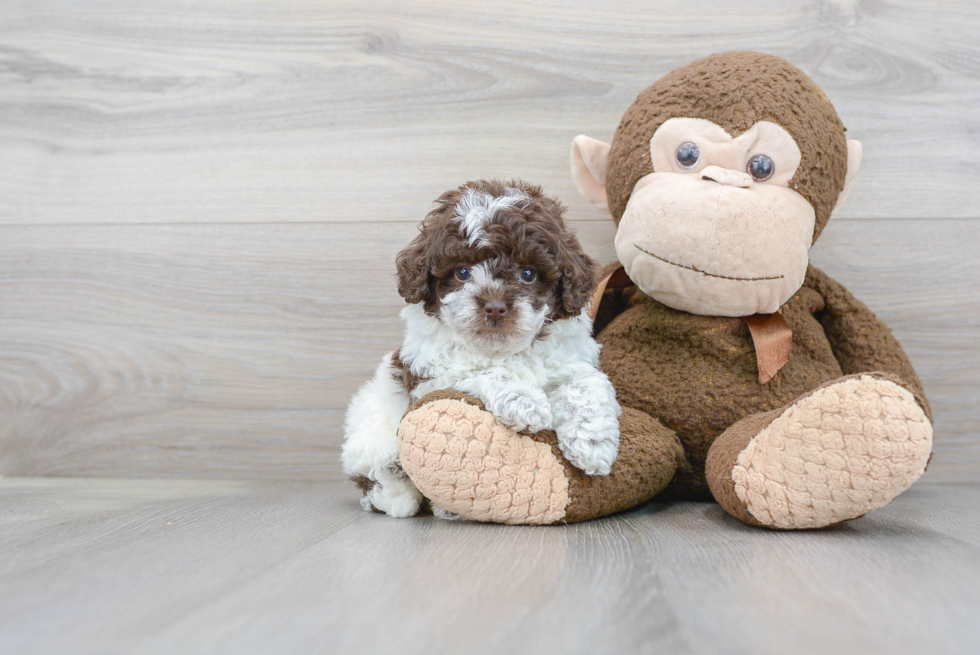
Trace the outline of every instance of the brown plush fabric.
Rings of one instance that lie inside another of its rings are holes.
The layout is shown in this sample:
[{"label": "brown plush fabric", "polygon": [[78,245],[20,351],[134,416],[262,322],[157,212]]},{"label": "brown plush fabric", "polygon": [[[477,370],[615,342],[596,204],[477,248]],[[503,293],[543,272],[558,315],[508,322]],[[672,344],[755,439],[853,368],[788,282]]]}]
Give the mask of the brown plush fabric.
[{"label": "brown plush fabric", "polygon": [[793,333],[792,355],[786,365],[765,385],[759,383],[756,359],[749,329],[740,318],[698,316],[672,309],[634,289],[624,310],[596,338],[603,346],[601,365],[614,384],[621,405],[638,409],[659,420],[669,429],[674,431],[684,446],[688,467],[682,466],[668,492],[672,497],[710,499],[710,493],[704,475],[704,465],[710,445],[721,433],[746,416],[779,408],[821,384],[840,377],[842,372],[816,314],[825,308],[824,301],[815,290],[805,285],[784,305],[782,314]]},{"label": "brown plush fabric", "polygon": [[843,187],[847,170],[847,149],[843,126],[831,102],[820,88],[801,70],[779,57],[754,52],[729,52],[710,56],[674,70],[642,92],[624,115],[612,141],[607,168],[606,189],[610,211],[618,224],[636,183],[640,178],[653,172],[648,143],[656,130],[667,119],[675,117],[703,118],[718,124],[735,138],[759,121],[768,121],[780,125],[794,137],[803,155],[798,170],[789,185],[811,202],[816,214],[815,239],[826,224]]},{"label": "brown plush fabric", "polygon": [[[686,460],[665,492],[666,497],[706,499],[712,498],[704,471],[709,449],[717,438],[744,418],[782,408],[823,385],[837,380],[846,374],[873,373],[909,388],[928,415],[929,410],[919,381],[903,351],[884,323],[829,276],[811,266],[803,286],[783,307],[782,313],[793,332],[793,351],[788,363],[766,384],[760,384],[749,328],[738,318],[697,316],[665,307],[634,288],[617,294],[627,297],[626,308],[596,338],[603,346],[600,362],[616,388],[620,403],[656,418],[677,435],[684,447]],[[615,294],[605,296],[616,302]]]},{"label": "brown plush fabric", "polygon": [[563,522],[572,523],[603,516],[631,508],[651,498],[663,490],[672,479],[677,467],[683,460],[683,449],[676,436],[651,417],[627,407],[620,418],[621,439],[619,456],[608,476],[589,476],[572,466],[561,453],[554,432],[548,431],[534,435],[533,439],[550,442],[555,455],[564,466],[569,482],[569,502]]},{"label": "brown plush fabric", "polygon": [[746,523],[758,526],[763,525],[747,511],[745,504],[736,495],[732,471],[739,455],[752,439],[783,412],[784,408],[772,411],[748,416],[731,426],[714,441],[708,453],[705,469],[707,481],[714,498],[728,513]]},{"label": "brown plush fabric", "polygon": [[428,403],[443,399],[459,400],[471,405],[483,408],[483,403],[476,398],[468,394],[452,389],[443,389],[431,392],[413,403],[406,412],[406,414]]},{"label": "brown plush fabric", "polygon": [[879,372],[888,374],[889,378],[911,391],[931,421],[932,413],[923,391],[922,384],[905,352],[888,327],[865,305],[851,294],[845,287],[811,265],[808,274],[806,284],[818,292],[825,299],[825,308],[818,315],[834,353],[845,375],[865,372]]}]

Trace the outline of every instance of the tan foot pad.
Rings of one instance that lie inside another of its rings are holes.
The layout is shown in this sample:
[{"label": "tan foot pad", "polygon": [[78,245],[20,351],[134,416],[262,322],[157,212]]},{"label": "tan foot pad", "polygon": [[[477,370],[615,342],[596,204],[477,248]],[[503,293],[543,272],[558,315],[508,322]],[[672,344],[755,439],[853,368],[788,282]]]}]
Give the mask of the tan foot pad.
[{"label": "tan foot pad", "polygon": [[839,382],[818,390],[791,406],[758,434],[738,456],[732,475],[736,494],[756,520],[767,526],[785,529],[818,528],[861,516],[888,503],[913,483],[923,472],[930,456],[932,445],[932,426],[910,392],[891,382],[864,375]]},{"label": "tan foot pad", "polygon": [[501,424],[488,411],[459,400],[443,399],[427,403],[408,413],[402,421],[398,434],[402,466],[419,490],[437,506],[472,520],[516,524],[551,524],[563,519],[568,503],[568,483],[563,466],[555,457],[549,445],[518,434]]}]

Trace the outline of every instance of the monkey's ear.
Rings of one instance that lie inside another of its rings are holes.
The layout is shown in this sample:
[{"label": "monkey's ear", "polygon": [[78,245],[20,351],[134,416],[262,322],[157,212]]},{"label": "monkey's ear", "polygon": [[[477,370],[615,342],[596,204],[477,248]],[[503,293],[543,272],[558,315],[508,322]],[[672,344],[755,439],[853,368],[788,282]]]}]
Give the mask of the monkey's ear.
[{"label": "monkey's ear", "polygon": [[841,206],[849,193],[861,164],[863,148],[860,142],[856,140],[847,140],[847,170],[844,186],[838,197],[832,214],[836,212]]},{"label": "monkey's ear", "polygon": [[605,182],[610,145],[584,135],[578,135],[573,141],[571,149],[571,171],[574,182],[579,192],[594,205],[601,209],[608,210]]}]

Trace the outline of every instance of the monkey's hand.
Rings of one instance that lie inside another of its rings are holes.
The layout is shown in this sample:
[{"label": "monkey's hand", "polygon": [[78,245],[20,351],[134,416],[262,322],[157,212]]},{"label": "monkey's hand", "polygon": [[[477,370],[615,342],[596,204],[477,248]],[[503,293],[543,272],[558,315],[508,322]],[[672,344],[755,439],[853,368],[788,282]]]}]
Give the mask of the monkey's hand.
[{"label": "monkey's hand", "polygon": [[612,386],[605,374],[593,369],[590,374],[576,377],[574,382],[558,387],[549,397],[555,416],[555,428],[560,449],[569,462],[589,475],[608,475],[618,455],[620,435],[618,416],[622,413]]}]

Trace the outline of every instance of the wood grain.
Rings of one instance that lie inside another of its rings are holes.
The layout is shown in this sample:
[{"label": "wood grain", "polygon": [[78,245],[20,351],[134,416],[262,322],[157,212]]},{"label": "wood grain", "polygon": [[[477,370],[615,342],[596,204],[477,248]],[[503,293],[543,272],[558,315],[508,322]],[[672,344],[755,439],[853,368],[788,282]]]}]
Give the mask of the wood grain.
[{"label": "wood grain", "polygon": [[[343,410],[354,389],[368,378],[383,353],[399,346],[402,330],[396,314],[404,304],[395,291],[393,256],[415,233],[414,225],[378,223],[353,224],[77,226],[0,226],[0,473],[11,475],[72,475],[255,478],[339,478],[337,459]],[[980,395],[980,261],[973,253],[980,238],[980,221],[834,220],[813,250],[814,261],[848,286],[892,326],[917,366],[935,410],[938,446],[930,472],[970,480],[980,469],[976,400]],[[607,263],[613,259],[611,223],[581,222],[575,226],[592,253]]]},{"label": "wood grain", "polygon": [[974,0],[859,2],[852,0],[757,0],[749,4],[712,0],[698,3],[558,2],[291,2],[272,0],[132,3],[38,0],[4,6],[0,38],[0,224],[410,221],[438,193],[467,179],[496,176],[529,178],[570,202],[574,219],[605,220],[601,213],[578,200],[568,173],[568,148],[578,132],[609,140],[621,115],[640,90],[671,69],[712,52],[748,48],[785,56],[808,71],[833,99],[852,136],[865,144],[865,163],[843,216],[854,218],[977,218],[980,196],[975,174],[980,122],[980,10]]},{"label": "wood grain", "polygon": [[[679,2],[503,1],[183,0],[35,0],[3,4],[0,15],[0,474],[89,478],[0,478],[0,652],[75,653],[361,652],[365,653],[842,652],[975,652],[980,604],[980,257],[980,191],[975,174],[980,143],[980,6],[973,0],[779,0]],[[653,504],[614,517],[570,527],[522,528],[420,519],[396,520],[363,512],[337,464],[344,405],[381,356],[401,340],[392,262],[435,196],[451,186],[478,177],[523,177],[562,197],[587,249],[605,263],[614,259],[609,218],[577,197],[568,172],[568,145],[579,132],[608,140],[634,95],[665,72],[706,54],[733,49],[762,50],[787,57],[816,78],[866,152],[862,171],[847,204],[813,249],[813,261],[855,292],[894,328],[920,373],[936,416],[936,456],[923,480],[884,509],[844,526],[814,533],[777,533],[744,527],[713,504]]]},{"label": "wood grain", "polygon": [[606,519],[572,526],[516,527],[441,521],[433,518],[394,519],[361,511],[353,486],[334,483],[29,479],[0,479],[0,650],[7,652],[56,653],[427,653],[594,652],[749,653],[973,653],[980,634],[975,618],[980,602],[980,487],[975,484],[919,484],[885,508],[833,530],[789,533],[760,530],[736,522],[711,503],[653,504]]}]

